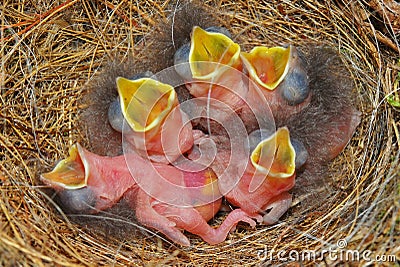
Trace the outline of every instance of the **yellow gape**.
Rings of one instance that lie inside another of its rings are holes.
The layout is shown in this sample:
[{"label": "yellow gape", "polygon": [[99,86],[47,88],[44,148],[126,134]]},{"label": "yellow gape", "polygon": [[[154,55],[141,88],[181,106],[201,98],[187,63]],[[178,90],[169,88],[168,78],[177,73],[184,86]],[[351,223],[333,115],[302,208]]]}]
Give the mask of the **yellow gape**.
[{"label": "yellow gape", "polygon": [[41,175],[42,179],[46,180],[50,184],[54,185],[56,187],[60,187],[64,189],[77,189],[85,187],[87,184],[87,180],[88,174],[85,174],[85,164],[84,159],[81,158],[79,151],[79,144],[74,144],[69,150],[69,156],[65,159],[61,160],[51,172],[45,173]]},{"label": "yellow gape", "polygon": [[290,141],[289,131],[286,127],[282,127],[277,130],[275,134],[268,138],[260,142],[254,150],[251,155],[251,162],[256,169],[258,171],[272,177],[282,178],[286,178],[290,177],[294,174],[295,170],[295,151]]},{"label": "yellow gape", "polygon": [[270,90],[274,90],[282,81],[285,77],[288,72],[290,64],[290,56],[292,48],[290,45],[288,48],[278,47],[273,47],[271,48],[259,46],[253,48],[249,53],[243,52],[241,53],[241,57],[244,64],[248,70],[250,77],[260,85],[266,89]]},{"label": "yellow gape", "polygon": [[[225,35],[221,33],[208,32],[196,26],[193,30],[191,41],[191,47],[189,57],[190,66],[193,78],[203,80],[208,80],[217,77],[223,70],[224,66],[235,67],[240,61],[240,46]],[[207,62],[214,63],[220,63],[218,64],[206,64]]]},{"label": "yellow gape", "polygon": [[177,97],[174,88],[171,86],[149,78],[143,78],[135,80],[131,80],[121,77],[117,77],[117,87],[121,102],[121,109],[124,116],[130,127],[136,132],[146,132],[153,129],[157,129],[169,113],[178,103]]}]

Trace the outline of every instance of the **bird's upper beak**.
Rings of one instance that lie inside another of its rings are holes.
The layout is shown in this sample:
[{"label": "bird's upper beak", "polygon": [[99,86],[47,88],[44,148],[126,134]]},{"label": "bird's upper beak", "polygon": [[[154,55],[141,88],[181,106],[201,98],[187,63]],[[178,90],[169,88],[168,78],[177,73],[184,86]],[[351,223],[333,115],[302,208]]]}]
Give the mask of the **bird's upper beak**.
[{"label": "bird's upper beak", "polygon": [[207,80],[214,78],[220,74],[225,66],[234,67],[239,64],[240,60],[240,46],[225,35],[221,33],[212,32],[208,32],[196,26],[193,29],[191,41],[191,47],[189,55],[189,61],[192,74],[192,77],[196,79]]},{"label": "bird's upper beak", "polygon": [[270,90],[274,90],[280,83],[285,77],[288,72],[290,63],[290,58],[291,52],[293,48],[290,46],[286,48],[282,47],[273,47],[269,48],[267,47],[259,46],[253,48],[249,53],[243,52],[241,54],[241,58],[249,73],[249,76],[256,82],[264,88]]},{"label": "bird's upper beak", "polygon": [[117,87],[119,94],[121,105],[121,109],[124,116],[130,127],[136,132],[146,132],[160,126],[162,122],[171,111],[178,103],[176,92],[172,86],[160,82],[149,78],[143,78],[135,80],[131,80],[121,77],[117,77]]},{"label": "bird's upper beak", "polygon": [[44,183],[53,187],[53,188],[66,189],[77,189],[85,187],[87,185],[87,181],[88,173],[84,170],[86,169],[85,164],[86,166],[85,158],[82,154],[82,150],[81,146],[77,143],[72,146],[69,150],[69,156],[65,159],[60,161],[51,172],[46,173],[42,174],[40,178]]},{"label": "bird's upper beak", "polygon": [[295,151],[290,141],[289,131],[286,127],[282,127],[277,130],[273,135],[266,139],[260,142],[254,150],[251,155],[251,162],[258,172],[260,172],[272,177],[285,178],[291,177],[295,171]]}]

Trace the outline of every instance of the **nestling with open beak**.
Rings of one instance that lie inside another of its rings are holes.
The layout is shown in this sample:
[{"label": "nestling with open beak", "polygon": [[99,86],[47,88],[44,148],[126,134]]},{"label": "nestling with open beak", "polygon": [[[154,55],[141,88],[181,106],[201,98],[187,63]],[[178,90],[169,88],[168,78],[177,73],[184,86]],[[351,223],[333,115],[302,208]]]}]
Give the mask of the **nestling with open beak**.
[{"label": "nestling with open beak", "polygon": [[286,47],[272,47],[270,48],[262,46],[254,47],[249,53],[241,52],[241,58],[251,81],[249,84],[249,92],[246,99],[249,106],[253,106],[259,96],[255,91],[261,90],[269,106],[274,117],[279,120],[289,117],[297,113],[309,104],[311,96],[308,77],[303,60],[300,56],[298,51],[293,45]]},{"label": "nestling with open beak", "polygon": [[[264,224],[275,224],[291,205],[291,195],[287,193],[295,184],[295,163],[296,155],[295,150],[290,141],[289,132],[287,128],[279,128],[274,134],[258,143],[256,147],[252,152],[246,170],[236,186],[230,191],[225,196],[228,201],[235,206],[239,207],[250,216],[254,216],[257,214],[264,214],[263,221]],[[224,187],[224,181],[220,181],[220,188]],[[267,209],[271,209],[270,213],[266,213]]]},{"label": "nestling with open beak", "polygon": [[182,169],[168,165],[148,162],[135,153],[114,157],[99,156],[88,151],[78,144],[74,144],[69,151],[69,157],[59,162],[52,172],[41,174],[41,180],[56,190],[64,210],[73,213],[95,213],[110,208],[123,197],[134,211],[139,222],[146,226],[160,231],[173,241],[186,246],[191,244],[181,230],[186,230],[197,235],[210,244],[216,244],[224,241],[229,231],[241,221],[249,223],[252,227],[256,224],[246,213],[239,209],[232,211],[218,228],[211,227],[207,223],[218,211],[221,205],[221,197],[215,175],[212,170],[198,165],[178,166]]},{"label": "nestling with open beak", "polygon": [[241,74],[242,66],[240,58],[240,46],[230,39],[230,33],[224,28],[220,27],[218,28],[214,27],[203,30],[202,28],[196,26],[193,28],[190,45],[186,44],[177,50],[174,56],[174,67],[178,74],[183,78],[190,93],[195,97],[213,98],[222,102],[235,110],[239,108],[243,105],[243,100],[248,90]]},{"label": "nestling with open beak", "polygon": [[150,78],[143,78],[135,80],[130,80],[125,78],[119,77],[116,82],[120,100],[121,110],[124,117],[129,126],[124,132],[124,137],[132,144],[135,151],[145,157],[149,157],[153,161],[166,163],[175,161],[179,156],[189,150],[193,144],[193,139],[192,128],[188,118],[184,112],[180,110],[176,93],[173,87]]},{"label": "nestling with open beak", "polygon": [[[202,163],[213,162],[210,166],[218,176],[218,182],[220,191],[231,204],[238,207],[251,217],[254,218],[261,214],[263,215],[263,224],[275,224],[281,216],[285,213],[290,206],[292,201],[291,195],[287,192],[295,185],[295,170],[301,168],[307,160],[308,155],[304,147],[299,141],[295,140],[293,146],[287,127],[282,127],[275,132],[261,133],[258,130],[249,135],[249,148],[251,153],[247,161],[242,160],[240,166],[235,164],[235,173],[226,174],[232,164],[231,159],[231,153],[238,153],[240,144],[235,145],[235,151],[231,151],[223,148],[228,140],[220,137],[203,137],[201,148],[201,158],[197,158],[197,153],[190,153],[189,157]],[[213,149],[210,142],[206,142],[209,138],[213,138],[213,143],[217,144],[218,153],[214,155],[214,160],[207,157]],[[247,157],[243,153],[242,158]]]}]

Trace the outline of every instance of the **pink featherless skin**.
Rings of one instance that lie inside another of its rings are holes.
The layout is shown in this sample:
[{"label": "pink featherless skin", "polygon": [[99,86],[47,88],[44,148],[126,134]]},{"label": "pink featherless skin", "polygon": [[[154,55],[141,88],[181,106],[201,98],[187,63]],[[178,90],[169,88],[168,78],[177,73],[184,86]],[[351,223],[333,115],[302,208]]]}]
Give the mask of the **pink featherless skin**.
[{"label": "pink featherless skin", "polygon": [[[218,176],[219,189],[229,203],[239,208],[251,217],[254,218],[258,217],[260,222],[267,224],[274,224],[287,210],[291,206],[292,198],[288,192],[295,184],[295,155],[294,150],[290,142],[289,133],[287,128],[281,128],[271,137],[258,146],[250,156],[248,156],[248,160],[241,160],[242,167],[237,165],[232,172],[226,173],[229,169],[231,154],[230,149],[222,149],[229,146],[225,143],[229,140],[219,137],[210,137],[219,145],[218,152],[215,157],[210,166]],[[204,164],[212,160],[206,156],[211,154],[212,149],[207,142],[201,148],[201,152],[194,150],[189,156],[192,160],[196,160]],[[209,139],[203,136],[199,138],[204,142]],[[272,210],[268,213],[264,212],[269,209]],[[245,153],[241,157],[246,158]],[[260,219],[262,214],[264,219]],[[199,153],[205,156],[201,157]]]},{"label": "pink featherless skin", "polygon": [[182,114],[179,109],[175,109],[162,123],[159,129],[154,133],[140,132],[136,132],[129,130],[126,131],[123,137],[123,141],[125,145],[124,149],[129,151],[131,149],[142,156],[147,157],[154,162],[166,163],[167,164],[174,161],[185,152],[187,152],[193,145],[193,136],[191,124],[184,122],[185,114]]},{"label": "pink featherless skin", "polygon": [[[218,228],[211,227],[207,223],[218,211],[221,205],[221,196],[217,184],[212,182],[217,180],[213,171],[209,169],[198,171],[186,166],[186,172],[173,166],[150,162],[135,154],[113,157],[99,156],[86,150],[77,143],[70,149],[70,156],[57,164],[53,171],[41,175],[41,180],[46,184],[54,188],[63,198],[63,205],[65,209],[77,213],[95,213],[109,208],[123,198],[135,212],[138,221],[144,225],[159,231],[176,243],[186,246],[191,245],[188,239],[181,231],[186,230],[197,235],[210,244],[216,244],[224,241],[228,233],[241,221],[249,223],[252,227],[256,225],[252,217],[259,219],[256,215],[251,217],[240,209],[231,212]],[[166,190],[165,184],[157,184],[161,180],[169,183]],[[170,204],[159,200],[165,199],[172,201]],[[196,169],[202,166],[196,165]]]},{"label": "pink featherless skin", "polygon": [[59,162],[51,172],[41,174],[40,178],[43,183],[50,186],[60,193],[66,195],[63,199],[62,204],[66,210],[73,212],[84,213],[96,213],[101,210],[104,210],[111,207],[120,200],[126,191],[131,188],[137,188],[137,184],[127,169],[126,161],[124,156],[110,157],[100,156],[88,151],[78,143],[70,147],[69,157]]}]

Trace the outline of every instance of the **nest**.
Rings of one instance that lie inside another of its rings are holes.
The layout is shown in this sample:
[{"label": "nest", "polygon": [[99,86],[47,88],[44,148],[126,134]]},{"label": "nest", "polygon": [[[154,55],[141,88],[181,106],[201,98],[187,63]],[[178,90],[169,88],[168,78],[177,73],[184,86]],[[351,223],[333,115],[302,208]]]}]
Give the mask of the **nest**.
[{"label": "nest", "polygon": [[[109,217],[121,224],[124,231],[103,229],[114,225],[105,223],[100,226],[75,223],[60,210],[38,181],[38,174],[53,167],[57,160],[66,157],[69,147],[77,141],[87,145],[87,135],[78,125],[80,105],[85,86],[111,60],[117,57],[122,61],[133,56],[141,57],[147,34],[152,31],[158,21],[166,20],[181,3],[146,0],[140,1],[43,1],[39,3],[14,0],[1,7],[1,42],[0,167],[0,266],[136,265],[229,265],[284,264],[284,259],[306,265],[315,262],[336,265],[371,262],[362,253],[372,260],[385,256],[389,266],[400,259],[399,240],[400,201],[399,133],[400,101],[398,87],[400,76],[399,49],[397,37],[400,31],[398,3],[388,0],[326,1],[323,5],[316,0],[296,1],[208,1],[203,5],[223,18],[230,31],[241,40],[243,46],[293,44],[298,46],[321,45],[332,47],[339,52],[354,81],[357,107],[362,113],[361,123],[351,141],[340,155],[330,164],[324,194],[313,194],[314,187],[309,189],[312,197],[294,192],[296,205],[288,212],[280,223],[272,226],[258,226],[256,230],[241,224],[221,245],[211,246],[190,235],[192,247],[183,248],[162,240],[156,233],[137,231],[141,227],[133,226],[116,216]],[[360,255],[359,262],[346,258],[342,251],[357,251]],[[295,257],[305,251],[317,252],[314,259]],[[337,258],[322,254],[323,250],[337,252]]]}]

